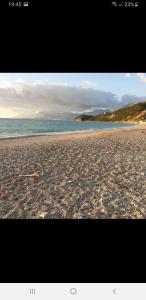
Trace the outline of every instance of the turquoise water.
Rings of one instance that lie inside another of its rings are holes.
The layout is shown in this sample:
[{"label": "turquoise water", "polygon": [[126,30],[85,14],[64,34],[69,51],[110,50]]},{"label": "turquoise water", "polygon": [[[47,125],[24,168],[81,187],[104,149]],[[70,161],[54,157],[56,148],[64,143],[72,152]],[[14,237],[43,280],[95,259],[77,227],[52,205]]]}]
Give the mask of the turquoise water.
[{"label": "turquoise water", "polygon": [[128,124],[103,122],[81,122],[66,120],[36,120],[24,119],[0,119],[0,138],[23,136],[42,134],[53,134],[62,133],[73,132],[86,131],[98,129],[116,128],[121,127],[125,127],[132,126]]}]

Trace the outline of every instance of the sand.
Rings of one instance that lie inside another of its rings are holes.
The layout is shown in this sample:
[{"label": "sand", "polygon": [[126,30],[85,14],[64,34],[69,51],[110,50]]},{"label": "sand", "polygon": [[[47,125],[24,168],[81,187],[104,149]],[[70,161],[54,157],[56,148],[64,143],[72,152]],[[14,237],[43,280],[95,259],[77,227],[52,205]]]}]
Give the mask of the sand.
[{"label": "sand", "polygon": [[0,139],[0,219],[8,218],[33,219],[41,218],[52,219],[60,218],[83,219],[117,219],[121,218],[132,219],[142,219],[146,218],[146,125],[138,125],[134,127],[119,128],[89,132],[66,134],[61,134],[54,136],[37,136],[16,138]]}]

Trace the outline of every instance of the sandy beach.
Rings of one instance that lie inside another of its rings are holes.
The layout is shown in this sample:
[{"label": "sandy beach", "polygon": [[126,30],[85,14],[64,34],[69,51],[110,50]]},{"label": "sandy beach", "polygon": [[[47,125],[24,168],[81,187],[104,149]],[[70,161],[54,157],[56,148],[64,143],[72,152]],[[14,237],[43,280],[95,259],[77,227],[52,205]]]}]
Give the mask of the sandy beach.
[{"label": "sandy beach", "polygon": [[37,136],[14,138],[0,139],[0,219],[11,218],[33,219],[40,218],[54,219],[59,218],[84,219],[84,218],[107,219],[125,218],[132,219],[141,219],[146,218],[146,125],[139,125],[133,127],[119,128],[89,132],[64,134],[49,136]]}]

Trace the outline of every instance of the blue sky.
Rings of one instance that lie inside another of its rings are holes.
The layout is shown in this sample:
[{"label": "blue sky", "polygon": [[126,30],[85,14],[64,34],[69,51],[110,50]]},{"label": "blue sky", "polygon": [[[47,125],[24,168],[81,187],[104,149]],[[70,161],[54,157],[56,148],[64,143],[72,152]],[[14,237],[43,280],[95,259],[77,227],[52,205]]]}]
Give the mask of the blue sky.
[{"label": "blue sky", "polygon": [[93,113],[100,110],[111,110],[132,103],[146,99],[146,73],[0,73],[0,118],[15,117],[21,118],[25,117],[34,118],[47,118],[62,114],[62,115],[77,113],[77,114],[84,113]]},{"label": "blue sky", "polygon": [[[61,84],[65,83],[69,85],[79,85],[83,81],[87,81],[93,83],[97,89],[104,90],[115,93],[120,96],[124,94],[133,94],[139,96],[145,96],[146,94],[146,82],[145,82],[138,77],[136,73],[130,73],[132,77],[126,77],[126,73],[1,73],[0,76],[0,82],[3,81],[11,81],[19,79],[30,80],[48,80],[50,84],[56,83],[57,84]],[[146,74],[142,73],[140,74],[143,74],[146,76]]]}]

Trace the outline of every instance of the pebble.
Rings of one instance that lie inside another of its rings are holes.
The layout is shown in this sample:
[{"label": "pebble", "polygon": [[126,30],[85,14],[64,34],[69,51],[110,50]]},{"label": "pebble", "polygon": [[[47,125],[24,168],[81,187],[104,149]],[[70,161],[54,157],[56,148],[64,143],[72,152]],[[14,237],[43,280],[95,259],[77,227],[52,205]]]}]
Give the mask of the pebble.
[{"label": "pebble", "polygon": [[[6,141],[0,141],[0,176],[1,180],[0,199],[0,218],[9,218],[13,216],[15,218],[74,218],[125,218],[132,219],[145,218],[146,214],[145,201],[146,203],[145,186],[146,182],[145,169],[145,163],[146,135],[139,132],[133,134],[128,132],[124,134],[115,134],[107,136],[75,139],[62,141],[61,138],[50,143],[45,140],[39,144],[39,140],[30,139],[29,143],[27,139]],[[41,175],[38,177],[19,177],[18,174],[34,174],[34,172]],[[18,208],[13,212],[14,207]]]},{"label": "pebble", "polygon": [[43,218],[49,213],[47,212],[43,212],[39,214],[38,217],[39,218]]}]

